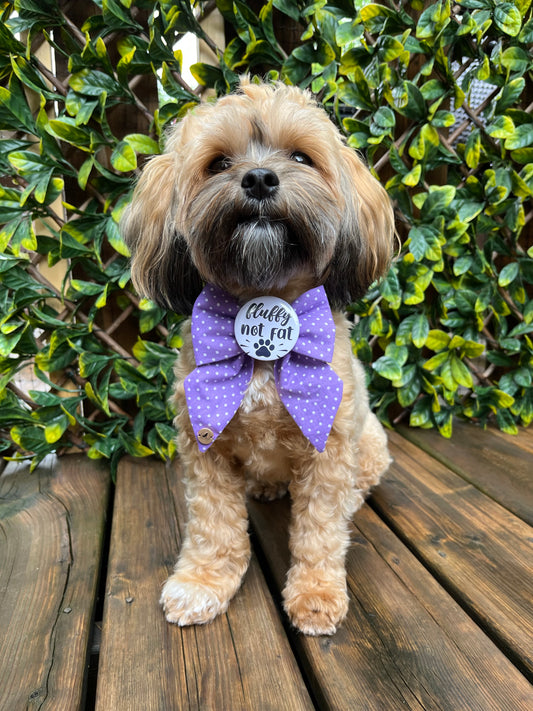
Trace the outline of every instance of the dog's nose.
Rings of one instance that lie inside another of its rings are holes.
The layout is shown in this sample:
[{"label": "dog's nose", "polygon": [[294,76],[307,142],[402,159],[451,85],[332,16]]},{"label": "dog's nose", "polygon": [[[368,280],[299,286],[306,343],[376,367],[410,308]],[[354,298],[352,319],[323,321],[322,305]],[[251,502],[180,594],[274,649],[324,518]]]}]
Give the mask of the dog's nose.
[{"label": "dog's nose", "polygon": [[248,196],[260,201],[272,196],[276,191],[279,185],[279,178],[272,170],[261,168],[256,168],[247,172],[242,178],[241,185]]}]

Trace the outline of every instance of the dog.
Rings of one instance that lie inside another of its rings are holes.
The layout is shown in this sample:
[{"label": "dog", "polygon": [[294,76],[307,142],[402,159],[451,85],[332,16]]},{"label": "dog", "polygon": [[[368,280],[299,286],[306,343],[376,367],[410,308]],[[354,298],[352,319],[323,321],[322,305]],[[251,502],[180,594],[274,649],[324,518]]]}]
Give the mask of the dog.
[{"label": "dog", "polygon": [[[333,635],[349,610],[344,559],[349,543],[351,518],[390,463],[385,431],[369,408],[363,366],[353,357],[347,320],[341,309],[364,293],[388,269],[394,237],[394,215],[387,193],[308,91],[278,83],[258,83],[244,77],[236,92],[192,109],[168,134],[164,153],[147,161],[120,226],[131,251],[132,282],[140,294],[180,314],[194,314],[182,327],[183,343],[176,365],[175,404],[178,452],[184,465],[189,516],[183,545],[174,571],[163,586],[161,602],[168,621],[181,626],[206,623],[223,613],[239,588],[250,559],[246,495],[270,500],[289,492],[292,501],[289,540],[291,563],[283,593],[283,606],[293,626],[307,635]],[[222,363],[214,363],[222,346]],[[247,344],[235,344],[237,336]]]}]

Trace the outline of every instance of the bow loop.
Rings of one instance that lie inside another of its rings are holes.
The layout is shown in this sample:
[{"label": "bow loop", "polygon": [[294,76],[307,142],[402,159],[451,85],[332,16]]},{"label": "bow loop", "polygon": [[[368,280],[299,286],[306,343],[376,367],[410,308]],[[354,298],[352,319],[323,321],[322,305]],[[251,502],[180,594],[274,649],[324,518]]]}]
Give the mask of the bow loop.
[{"label": "bow loop", "polygon": [[327,298],[323,287],[317,287],[301,295],[292,305],[297,312],[300,324],[300,333],[298,341],[294,348],[295,352],[329,363],[333,357],[335,338],[335,326]]},{"label": "bow loop", "polygon": [[239,310],[239,303],[220,288],[208,283],[196,301],[193,308],[191,333],[196,364],[199,366],[218,362],[241,355],[242,351],[235,340],[233,333],[234,320]]}]

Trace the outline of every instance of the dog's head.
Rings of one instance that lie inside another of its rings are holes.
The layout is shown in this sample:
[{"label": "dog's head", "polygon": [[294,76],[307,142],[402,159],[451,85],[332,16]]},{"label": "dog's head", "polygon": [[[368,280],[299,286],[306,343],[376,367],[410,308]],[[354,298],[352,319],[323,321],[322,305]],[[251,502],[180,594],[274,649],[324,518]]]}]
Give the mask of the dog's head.
[{"label": "dog's head", "polygon": [[302,279],[308,288],[324,284],[331,306],[339,307],[363,294],[374,279],[382,275],[389,262],[393,239],[393,214],[387,194],[354,151],[345,145],[338,130],[308,93],[290,86],[255,84],[243,81],[238,93],[226,96],[212,104],[203,103],[187,115],[169,134],[165,153],[150,160],[144,169],[122,223],[122,231],[132,251],[132,280],[140,293],[180,313],[188,313],[204,282],[211,282],[234,294],[281,290],[294,278]]}]

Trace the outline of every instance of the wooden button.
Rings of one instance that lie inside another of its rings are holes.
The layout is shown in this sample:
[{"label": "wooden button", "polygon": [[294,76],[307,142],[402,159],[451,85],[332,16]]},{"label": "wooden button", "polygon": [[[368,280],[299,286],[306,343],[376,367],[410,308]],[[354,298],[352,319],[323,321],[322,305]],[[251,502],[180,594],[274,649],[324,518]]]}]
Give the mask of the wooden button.
[{"label": "wooden button", "polygon": [[205,445],[209,444],[213,441],[214,435],[213,431],[207,427],[203,427],[198,432],[198,439],[200,443]]}]

